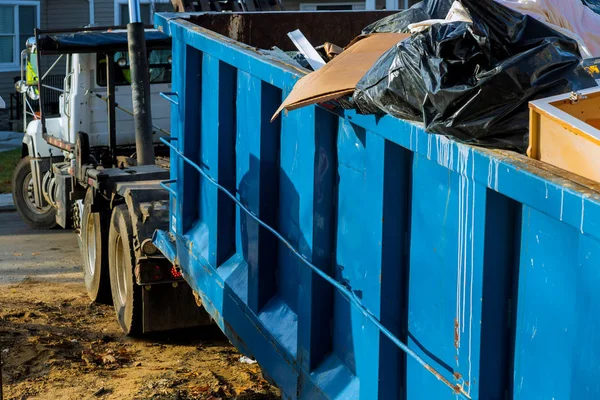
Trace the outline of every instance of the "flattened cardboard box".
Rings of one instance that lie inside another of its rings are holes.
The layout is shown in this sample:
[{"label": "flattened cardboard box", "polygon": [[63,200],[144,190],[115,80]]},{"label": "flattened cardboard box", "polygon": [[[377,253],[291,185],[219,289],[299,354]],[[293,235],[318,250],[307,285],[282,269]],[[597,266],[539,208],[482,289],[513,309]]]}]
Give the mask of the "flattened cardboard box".
[{"label": "flattened cardboard box", "polygon": [[272,121],[285,109],[291,110],[317,103],[329,101],[353,93],[359,81],[381,56],[395,45],[410,36],[409,34],[389,33],[377,33],[365,37],[357,41],[355,39],[348,48],[320,69],[305,76],[298,81],[291,92],[273,116]]}]

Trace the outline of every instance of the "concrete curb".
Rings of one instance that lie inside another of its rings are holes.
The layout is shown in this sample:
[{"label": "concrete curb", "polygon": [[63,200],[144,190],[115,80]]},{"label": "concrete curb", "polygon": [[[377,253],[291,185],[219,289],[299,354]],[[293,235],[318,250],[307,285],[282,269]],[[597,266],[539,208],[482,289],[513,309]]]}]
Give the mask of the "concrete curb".
[{"label": "concrete curb", "polygon": [[0,194],[0,212],[12,212],[16,211],[16,207],[14,205],[12,197],[12,194],[8,193],[6,194]]},{"label": "concrete curb", "polygon": [[0,152],[9,151],[21,147],[24,134],[23,133],[7,131],[0,131]]},{"label": "concrete curb", "polygon": [[19,132],[5,131],[0,131],[0,142],[3,141],[8,141],[16,139],[23,139],[24,134]]}]

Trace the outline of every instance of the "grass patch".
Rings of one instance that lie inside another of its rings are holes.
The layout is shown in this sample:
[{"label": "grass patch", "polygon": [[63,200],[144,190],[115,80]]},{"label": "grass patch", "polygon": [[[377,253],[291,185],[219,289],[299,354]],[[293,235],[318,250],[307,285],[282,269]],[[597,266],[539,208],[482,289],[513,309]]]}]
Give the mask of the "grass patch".
[{"label": "grass patch", "polygon": [[21,149],[19,148],[11,151],[0,152],[0,194],[5,193],[10,193],[12,190],[12,175],[16,165],[17,165],[21,158]]}]

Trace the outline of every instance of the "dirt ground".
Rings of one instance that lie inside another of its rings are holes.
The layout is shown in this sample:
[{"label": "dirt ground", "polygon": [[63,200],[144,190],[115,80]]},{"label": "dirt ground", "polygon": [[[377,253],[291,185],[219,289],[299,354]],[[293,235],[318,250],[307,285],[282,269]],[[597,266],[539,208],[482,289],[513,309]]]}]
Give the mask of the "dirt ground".
[{"label": "dirt ground", "polygon": [[[45,236],[20,225],[15,214],[0,213],[0,275],[10,276],[8,280],[0,280],[0,352],[3,363],[3,390],[5,399],[228,399],[279,399],[279,392],[263,379],[258,365],[242,357],[228,342],[217,328],[174,332],[136,339],[124,337],[118,328],[112,306],[92,304],[85,293],[83,285],[76,277],[81,274],[79,266],[72,264],[78,257],[76,248],[70,232],[54,232]],[[43,256],[45,248],[69,237],[65,254],[56,247],[48,247],[54,249],[54,255]]]}]

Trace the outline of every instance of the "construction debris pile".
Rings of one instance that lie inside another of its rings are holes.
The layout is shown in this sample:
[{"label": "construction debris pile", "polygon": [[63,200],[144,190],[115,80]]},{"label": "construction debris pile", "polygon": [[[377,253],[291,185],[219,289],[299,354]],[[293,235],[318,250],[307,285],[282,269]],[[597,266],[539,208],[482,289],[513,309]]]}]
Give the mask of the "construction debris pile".
[{"label": "construction debris pile", "polygon": [[[528,103],[533,100],[596,86],[596,81],[584,68],[581,60],[600,55],[600,16],[578,0],[566,5],[557,0],[459,0],[426,0],[405,11],[387,17],[365,28],[360,36],[339,55],[323,67],[301,79],[278,111],[336,99],[345,107],[352,107],[365,114],[388,114],[403,119],[422,122],[429,132],[450,136],[470,144],[515,150],[524,153],[528,143],[529,116]],[[358,51],[371,54],[360,61],[345,54],[356,52],[361,40],[369,39],[370,43]],[[390,40],[390,34],[403,35]]]}]

